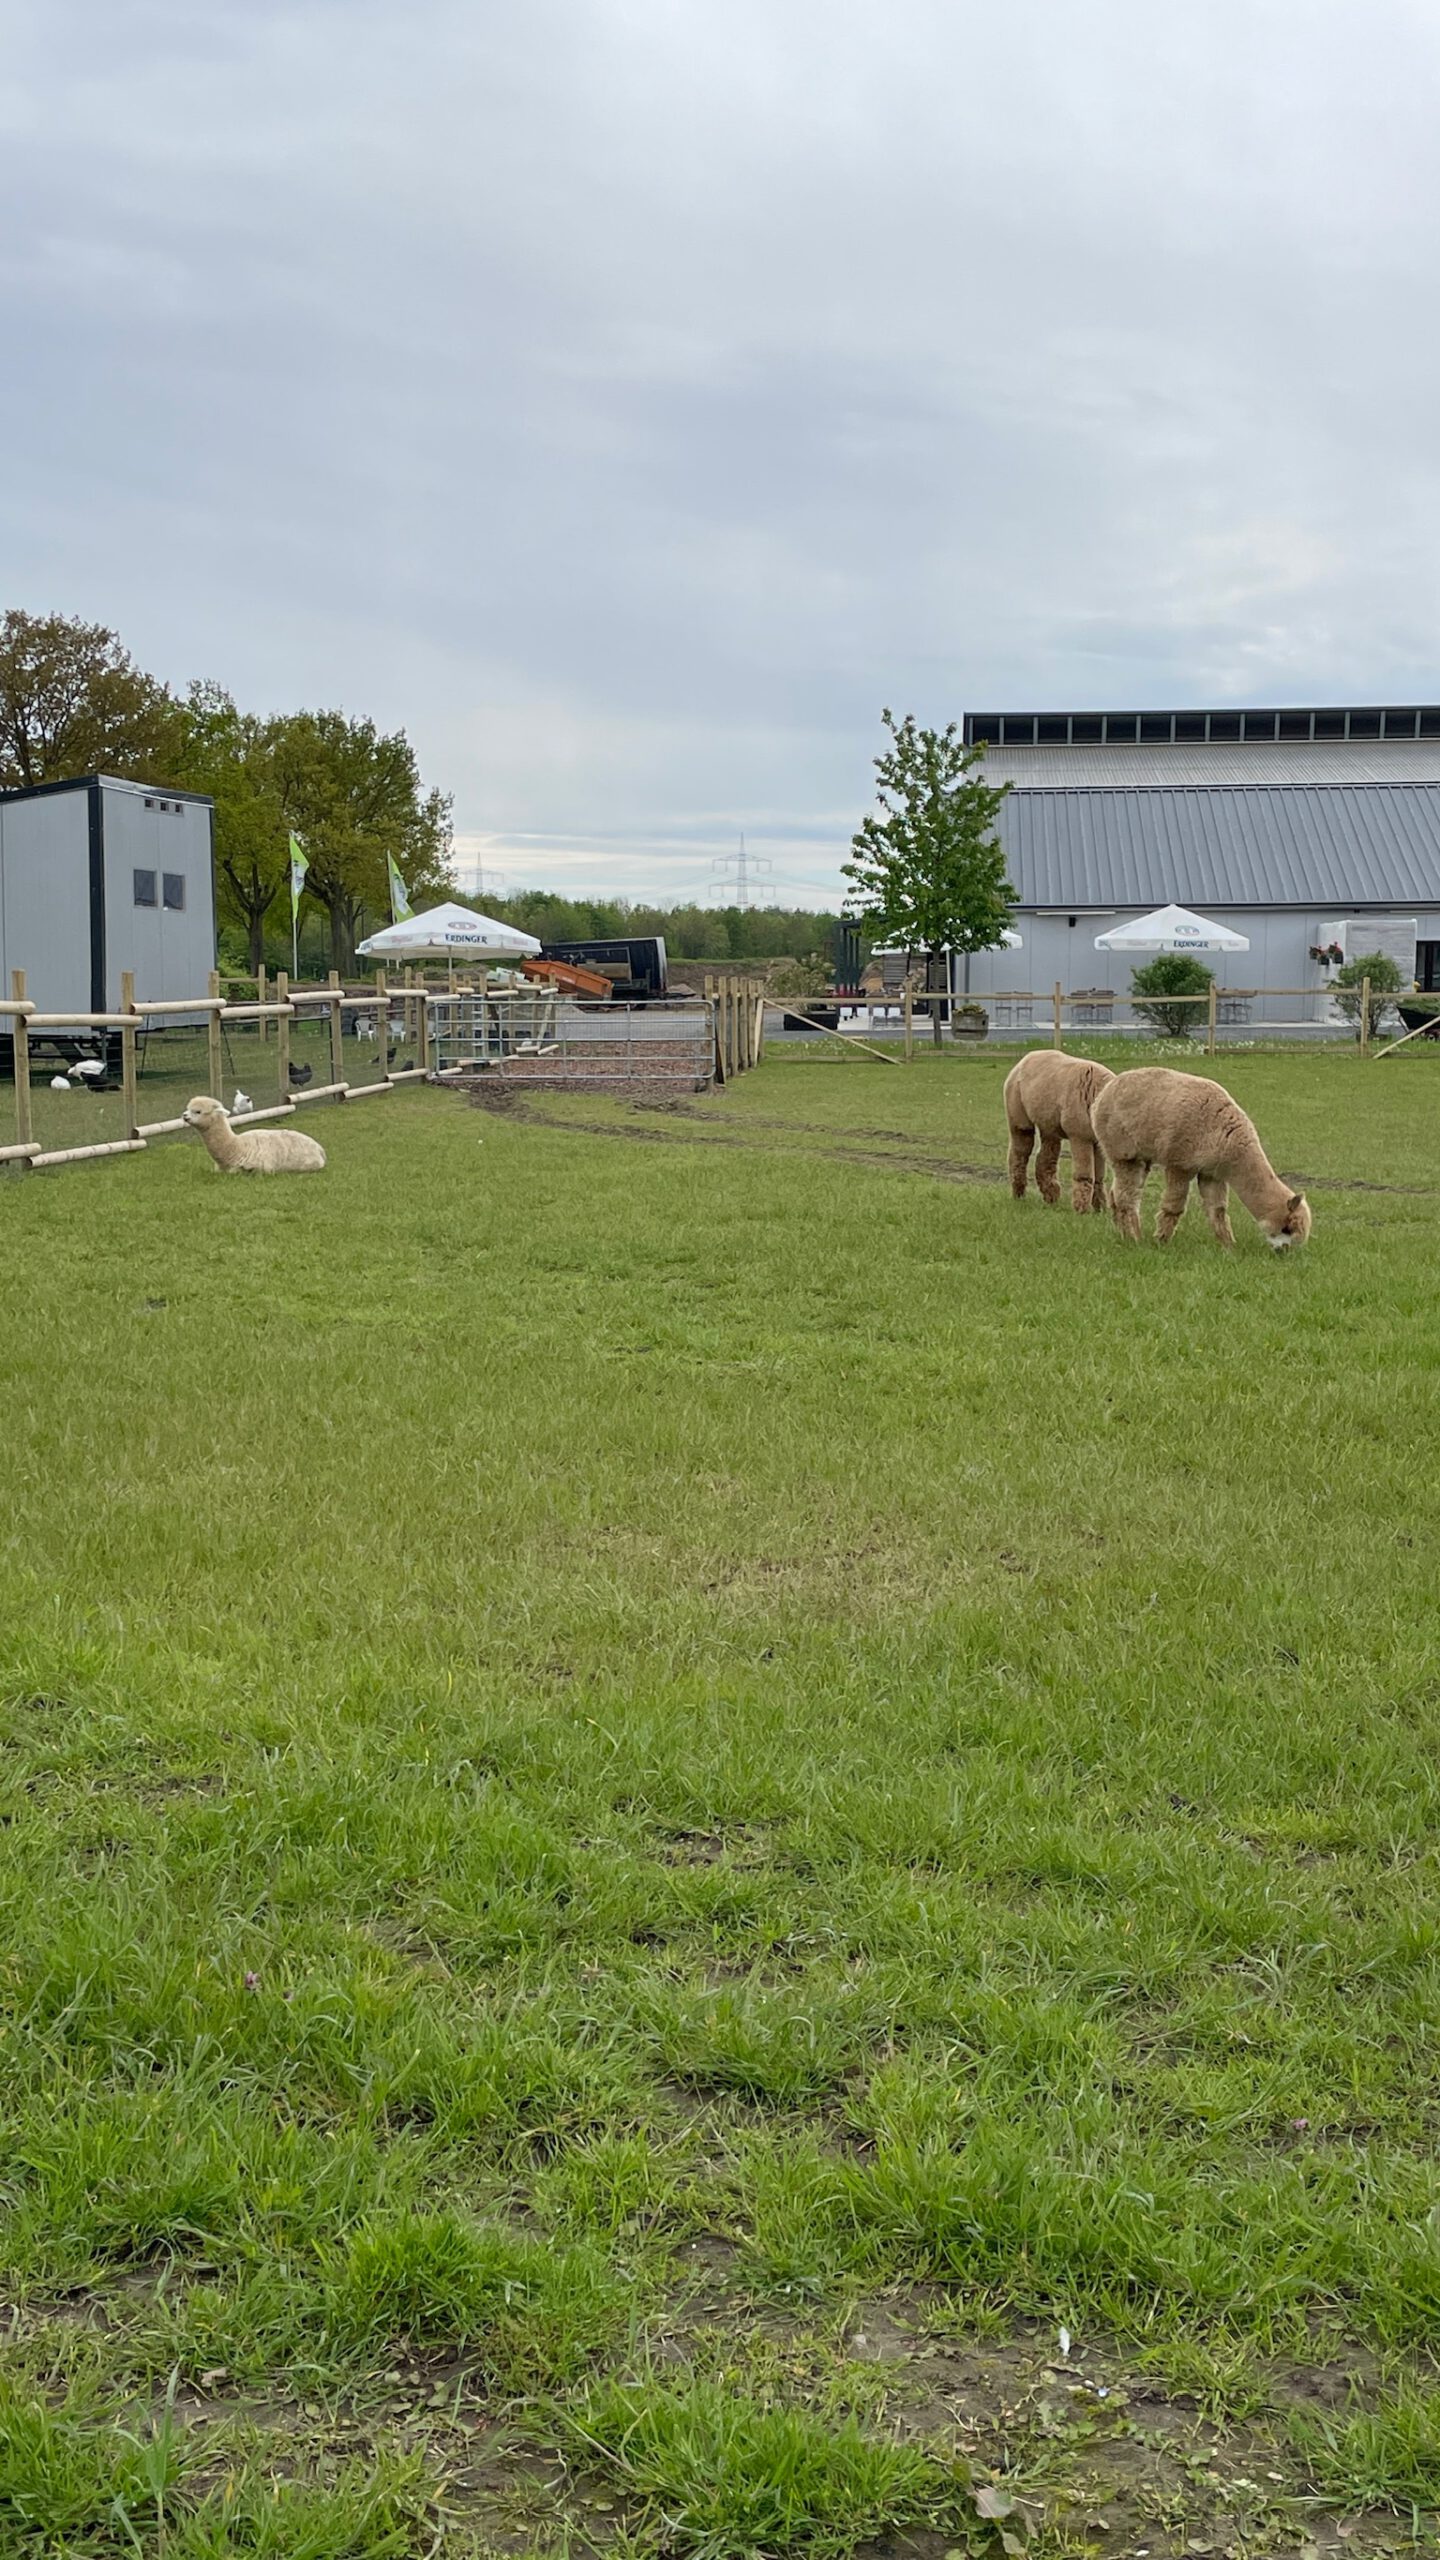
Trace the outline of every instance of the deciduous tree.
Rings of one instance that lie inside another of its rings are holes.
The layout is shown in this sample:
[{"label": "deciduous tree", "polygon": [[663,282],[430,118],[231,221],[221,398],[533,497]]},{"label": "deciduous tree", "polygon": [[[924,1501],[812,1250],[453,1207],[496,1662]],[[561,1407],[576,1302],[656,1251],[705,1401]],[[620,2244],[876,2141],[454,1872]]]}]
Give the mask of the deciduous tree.
[{"label": "deciduous tree", "polygon": [[[993,823],[1010,785],[991,787],[982,780],[983,748],[966,749],[955,723],[940,731],[919,728],[912,714],[897,722],[888,708],[881,714],[892,743],[876,760],[878,809],[865,819],[852,841],[852,860],[841,867],[852,886],[848,907],[881,940],[924,951],[938,964],[947,949],[969,954],[999,945],[1016,899]],[[935,1044],[943,1039],[942,1009],[932,1006]]]},{"label": "deciduous tree", "polygon": [[350,718],[338,710],[289,714],[265,724],[286,828],[301,836],[310,863],[306,889],[324,905],[329,919],[332,964],[343,972],[353,967],[357,926],[362,908],[388,913],[387,853],[394,856],[416,905],[448,889],[451,804],[441,792],[423,788],[414,751],[403,730],[385,736],[371,720]]},{"label": "deciduous tree", "polygon": [[162,784],[177,781],[186,732],[185,708],[164,684],[139,669],[112,630],[59,615],[38,616],[13,608],[0,619],[0,787],[29,786],[98,771]]}]

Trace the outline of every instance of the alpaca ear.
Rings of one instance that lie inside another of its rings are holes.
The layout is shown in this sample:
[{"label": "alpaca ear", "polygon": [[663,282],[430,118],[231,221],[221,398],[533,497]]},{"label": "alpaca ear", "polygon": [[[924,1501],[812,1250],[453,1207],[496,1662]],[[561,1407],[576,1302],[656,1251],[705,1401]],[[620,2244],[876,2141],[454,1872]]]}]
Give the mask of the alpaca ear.
[{"label": "alpaca ear", "polygon": [[1293,1212],[1303,1205],[1303,1195],[1297,1192],[1291,1194],[1287,1204],[1289,1211]]}]

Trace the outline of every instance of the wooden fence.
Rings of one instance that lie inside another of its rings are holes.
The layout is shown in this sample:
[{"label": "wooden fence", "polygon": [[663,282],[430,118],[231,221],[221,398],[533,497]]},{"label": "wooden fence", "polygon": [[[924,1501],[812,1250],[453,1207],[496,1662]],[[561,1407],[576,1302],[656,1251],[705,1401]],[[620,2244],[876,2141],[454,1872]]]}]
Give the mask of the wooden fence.
[{"label": "wooden fence", "polygon": [[701,982],[701,993],[713,1010],[715,1034],[715,1080],[720,1085],[761,1062],[764,1042],[764,1014],[767,1001],[763,978],[704,973]]},{"label": "wooden fence", "polygon": [[[1238,1003],[1329,999],[1329,988],[1259,987],[1232,991],[1212,983],[1207,991],[1192,995],[1127,996],[1101,1003],[1092,988],[1067,992],[1059,980],[1048,990],[1006,989],[971,998],[930,991],[907,982],[899,992],[905,1060],[914,1058],[917,1035],[933,1040],[932,1006],[941,1005],[954,1017],[974,1005],[987,1017],[975,1036],[983,1039],[987,1027],[1026,1041],[1045,1031],[1053,1048],[1063,1050],[1067,1037],[1152,1035],[1156,1026],[1151,1014],[1116,1024],[1117,1001],[1135,1015],[1143,1007],[1204,1009],[1195,1030],[1203,1029],[1205,1055],[1216,1056],[1221,1028],[1234,1027],[1229,1010]],[[1372,989],[1368,976],[1355,991],[1355,1030],[1360,1057],[1383,1057],[1426,1032],[1424,1024],[1376,1047],[1376,1028],[1386,1011],[1406,999]],[[812,1027],[830,1040],[894,1064],[895,1058],[853,1029],[834,1030],[817,1020]],[[1338,1031],[1339,1026],[1305,1018],[1295,1021],[1261,1019],[1253,1024],[1255,1033]],[[763,999],[772,1011],[805,1020],[806,1000]],[[993,1015],[1000,1006],[1029,1018],[997,1026]],[[858,1015],[879,1009],[860,999],[847,1000]]]},{"label": "wooden fence", "polygon": [[[254,1003],[226,1001],[218,974],[212,971],[203,997],[136,1002],[131,973],[122,975],[120,1008],[113,1012],[43,1012],[28,997],[25,971],[14,970],[9,998],[0,998],[0,1032],[10,1031],[13,1061],[15,1135],[13,1143],[0,1144],[0,1163],[35,1169],[141,1151],[151,1139],[183,1129],[183,1117],[140,1120],[139,1048],[151,1027],[204,1024],[209,1092],[223,1099],[225,1027],[232,1024],[254,1027],[265,1046],[274,1045],[276,1099],[235,1116],[237,1127],[289,1115],[311,1101],[356,1099],[425,1076],[429,1071],[429,1000],[423,987],[388,985],[383,972],[362,992],[346,991],[335,972],[325,986],[290,989],[285,973],[276,973],[273,998],[261,991]],[[98,1143],[47,1149],[34,1135],[34,1043],[57,1033],[73,1045],[76,1035],[102,1034],[108,1051],[118,1041],[123,1136]],[[346,1080],[343,1051],[343,1015],[371,1014],[384,1060],[386,1035],[397,1011],[412,1028],[417,1063],[359,1085]],[[317,1017],[328,1025],[329,1078],[295,1091],[290,1080],[292,1026]]]},{"label": "wooden fence", "polygon": [[[194,1083],[221,1099],[236,1070],[228,1035],[233,1027],[255,1036],[243,1069],[248,1083],[273,1076],[274,1100],[260,1099],[230,1116],[239,1128],[291,1115],[311,1102],[352,1100],[430,1076],[437,1066],[440,1013],[467,989],[486,1000],[488,973],[429,984],[413,970],[397,983],[381,971],[365,987],[346,987],[334,971],[323,986],[291,986],[285,972],[248,979],[209,977],[203,996],[137,1002],[131,974],[122,976],[119,1008],[112,1012],[44,1012],[28,996],[25,971],[15,970],[8,997],[0,998],[0,1041],[8,1035],[13,1059],[14,1138],[0,1144],[0,1168],[37,1170],[143,1151],[150,1141],[184,1129],[180,1115],[142,1119],[144,1049],[151,1030],[188,1030],[195,1042]],[[40,1046],[58,1042],[62,1052],[104,1050],[108,1072],[92,1089],[114,1096],[113,1074],[118,1067],[121,1133],[81,1145],[48,1145],[36,1133],[35,1086],[41,1071]],[[759,978],[717,978],[704,989],[711,1024],[705,1050],[719,1084],[758,1064],[764,1045],[764,991]],[[343,1037],[357,1015],[374,1020],[380,1074],[368,1082],[351,1082],[345,1072]],[[292,1081],[292,1031],[307,1023],[324,1035],[318,1079],[313,1039],[303,1090]],[[414,1063],[390,1069],[390,1039],[397,1027]]]}]

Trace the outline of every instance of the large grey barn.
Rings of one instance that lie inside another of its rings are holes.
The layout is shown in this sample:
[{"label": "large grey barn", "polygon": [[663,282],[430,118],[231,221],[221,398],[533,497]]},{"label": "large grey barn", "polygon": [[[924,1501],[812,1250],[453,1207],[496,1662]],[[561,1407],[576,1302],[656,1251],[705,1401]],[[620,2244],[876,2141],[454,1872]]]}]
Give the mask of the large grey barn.
[{"label": "large grey barn", "polygon": [[[1311,946],[1339,941],[1350,957],[1384,948],[1425,988],[1440,988],[1440,707],[1393,709],[970,714],[963,723],[966,743],[986,745],[985,778],[1014,785],[997,821],[1017,899],[1023,954],[985,954],[969,963],[969,986],[981,997],[1006,989],[1113,990],[1118,1004],[1129,987],[1130,961],[1094,950],[1095,936],[1109,925],[1173,901],[1246,934],[1250,950],[1211,961],[1233,1019],[1324,1020],[1326,973],[1308,957]],[[1266,987],[1314,990],[1310,1002],[1246,997]]]},{"label": "large grey barn", "polygon": [[0,983],[8,994],[12,969],[26,970],[28,996],[45,1013],[104,1012],[119,1006],[121,972],[133,971],[138,1001],[203,995],[216,948],[212,802],[203,796],[92,775],[83,779],[0,793]]}]

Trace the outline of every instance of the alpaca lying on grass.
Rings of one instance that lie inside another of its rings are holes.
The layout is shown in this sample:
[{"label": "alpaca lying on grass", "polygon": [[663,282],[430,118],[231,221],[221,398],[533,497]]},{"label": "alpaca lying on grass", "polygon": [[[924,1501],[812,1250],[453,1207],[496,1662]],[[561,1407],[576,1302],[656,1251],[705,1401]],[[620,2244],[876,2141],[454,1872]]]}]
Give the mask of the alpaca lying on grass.
[{"label": "alpaca lying on grass", "polygon": [[271,1129],[235,1133],[222,1103],[209,1095],[191,1098],[182,1117],[187,1125],[198,1130],[218,1170],[259,1173],[321,1170],[326,1164],[325,1152],[315,1140],[297,1130]]},{"label": "alpaca lying on grass", "polygon": [[1072,1160],[1072,1207],[1076,1212],[1101,1211],[1105,1207],[1104,1156],[1096,1142],[1093,1111],[1098,1094],[1115,1081],[1112,1071],[1103,1065],[1039,1049],[1024,1056],[1006,1079],[1004,1101],[1010,1136],[1008,1166],[1012,1192],[1017,1198],[1025,1195],[1028,1160],[1038,1131],[1040,1140],[1035,1179],[1042,1198],[1053,1206],[1060,1198],[1057,1168],[1062,1138],[1069,1140]]},{"label": "alpaca lying on grass", "polygon": [[1131,1241],[1140,1239],[1140,1202],[1146,1176],[1153,1163],[1164,1168],[1165,1189],[1156,1224],[1156,1241],[1167,1244],[1184,1212],[1191,1180],[1196,1181],[1212,1230],[1223,1247],[1235,1243],[1227,1212],[1227,1188],[1234,1188],[1277,1252],[1304,1242],[1311,1230],[1311,1212],[1303,1196],[1273,1171],[1250,1119],[1225,1089],[1213,1080],[1162,1068],[1142,1068],[1115,1076],[1096,1102],[1094,1127],[1114,1170],[1113,1213],[1120,1233]]}]

